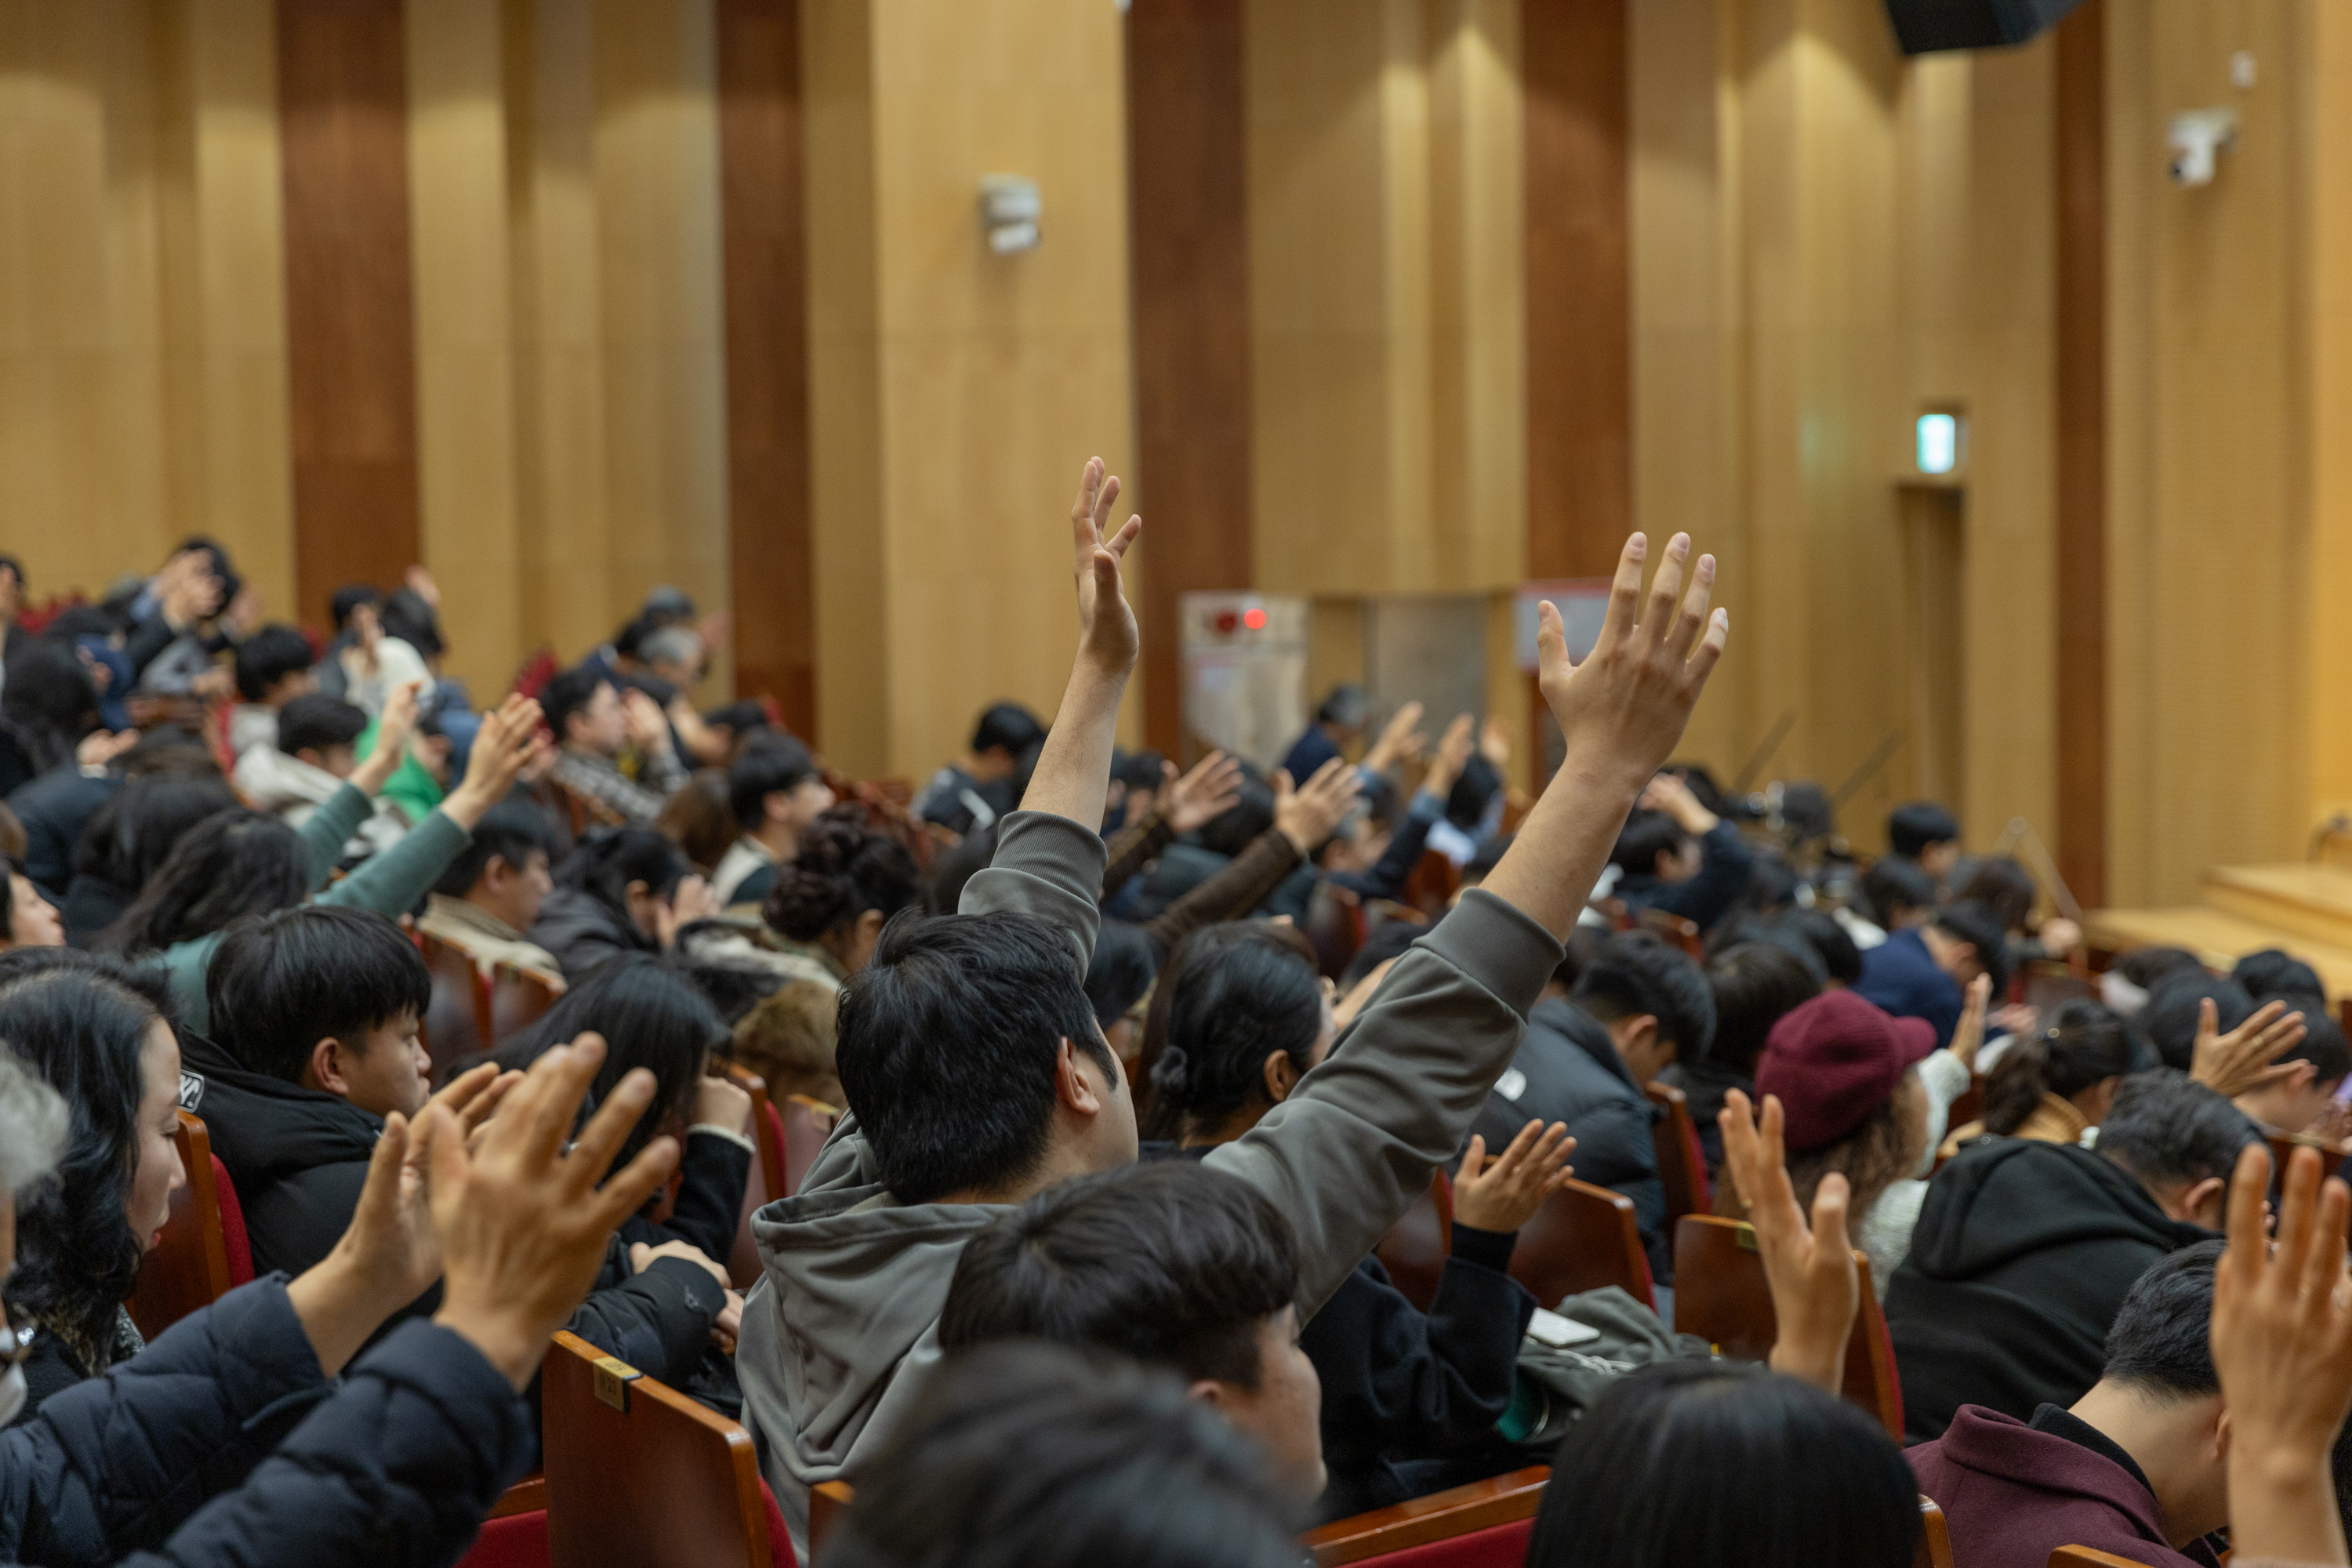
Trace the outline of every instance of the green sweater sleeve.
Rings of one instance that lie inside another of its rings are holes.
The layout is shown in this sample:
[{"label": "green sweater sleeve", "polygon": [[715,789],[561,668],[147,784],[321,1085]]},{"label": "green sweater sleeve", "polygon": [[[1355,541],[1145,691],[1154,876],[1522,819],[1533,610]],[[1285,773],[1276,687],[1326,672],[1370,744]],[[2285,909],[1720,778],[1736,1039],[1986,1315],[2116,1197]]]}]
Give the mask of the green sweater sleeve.
[{"label": "green sweater sleeve", "polygon": [[308,857],[311,877],[310,887],[314,894],[326,885],[341,859],[344,845],[374,811],[372,800],[355,787],[345,783],[310,815],[298,832]]},{"label": "green sweater sleeve", "polygon": [[[356,871],[316,898],[318,903],[365,909],[395,920],[419,903],[449,864],[471,844],[471,834],[437,809],[389,849],[372,858]],[[320,809],[322,816],[340,795]]]}]

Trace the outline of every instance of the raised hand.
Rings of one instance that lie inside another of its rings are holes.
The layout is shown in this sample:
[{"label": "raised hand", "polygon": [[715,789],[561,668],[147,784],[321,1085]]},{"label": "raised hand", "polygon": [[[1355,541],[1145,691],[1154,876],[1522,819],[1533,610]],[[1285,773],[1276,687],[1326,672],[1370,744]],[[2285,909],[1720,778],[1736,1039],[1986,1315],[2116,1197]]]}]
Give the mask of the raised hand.
[{"label": "raised hand", "polygon": [[368,758],[356,767],[347,782],[372,797],[378,795],[406,759],[408,742],[417,725],[422,682],[410,680],[387,691],[373,749]]},{"label": "raised hand", "polygon": [[1435,754],[1423,781],[1422,789],[1443,799],[1449,795],[1467,764],[1474,742],[1474,721],[1471,715],[1464,714],[1457,717],[1442,736]]},{"label": "raised hand", "polygon": [[1810,1228],[1797,1200],[1785,1162],[1782,1109],[1777,1096],[1766,1096],[1760,1129],[1747,1094],[1733,1089],[1718,1116],[1728,1173],[1749,1215],[1775,1309],[1777,1333],[1769,1362],[1774,1368],[1837,1394],[1842,1391],[1847,1342],[1860,1308],[1860,1284],[1847,1232],[1848,1185],[1842,1173],[1824,1174],[1817,1187]]},{"label": "raised hand", "polygon": [[326,1376],[333,1377],[391,1314],[419,1297],[442,1273],[442,1251],[432,1224],[428,1196],[429,1124],[421,1117],[415,1125],[395,1111],[389,1118],[372,1154],[364,1184],[350,1224],[327,1258],[289,1283],[287,1295]]},{"label": "raised hand", "polygon": [[1378,739],[1366,753],[1362,765],[1373,773],[1383,773],[1407,760],[1419,754],[1423,741],[1417,729],[1424,711],[1423,704],[1416,700],[1406,702],[1390,721]]},{"label": "raised hand", "polygon": [[1690,540],[1679,532],[1669,541],[1644,606],[1640,582],[1648,543],[1638,532],[1628,540],[1621,557],[1603,625],[1592,652],[1580,663],[1570,663],[1560,614],[1547,602],[1539,611],[1539,686],[1565,740],[1562,773],[1573,778],[1590,772],[1629,790],[1640,787],[1657,773],[1679,741],[1692,709],[1728,638],[1728,613],[1707,608],[1717,568],[1713,556],[1701,555],[1691,568],[1688,593],[1682,592]]},{"label": "raised hand", "polygon": [[439,810],[470,832],[493,805],[505,799],[526,766],[548,745],[541,732],[541,710],[537,700],[512,694],[496,710],[485,715],[469,753],[465,777],[445,800]]},{"label": "raised hand", "polygon": [[1132,516],[1113,532],[1108,526],[1121,489],[1118,478],[1106,475],[1104,461],[1098,458],[1088,459],[1071,513],[1073,561],[1082,635],[1081,655],[1100,675],[1124,681],[1139,655],[1139,630],[1124,594],[1121,563],[1141,531],[1140,516]]},{"label": "raised hand", "polygon": [[2298,1063],[2272,1066],[2277,1057],[2299,1044],[2307,1033],[2302,1013],[2287,1013],[2284,1003],[2271,1002],[2256,1011],[2237,1028],[2225,1035],[2219,1031],[2216,1004],[2209,997],[2200,1003],[2199,1027],[2193,1046],[2191,1076],[2229,1099],[2296,1077],[2309,1064]]},{"label": "raised hand", "polygon": [[633,1068],[612,1089],[579,1136],[567,1144],[578,1110],[605,1056],[603,1038],[592,1033],[542,1054],[486,1128],[478,1149],[472,1152],[446,1108],[427,1106],[431,1213],[445,1262],[445,1292],[436,1321],[467,1338],[520,1390],[528,1385],[553,1331],[572,1314],[597,1275],[613,1229],[645,1205],[677,1165],[678,1145],[667,1136],[655,1138],[622,1172],[604,1180],[614,1155],[651,1103],[657,1087],[651,1072]]},{"label": "raised hand", "polygon": [[2226,1468],[2233,1552],[2238,1559],[2345,1564],[2347,1544],[2332,1484],[2330,1455],[2352,1404],[2352,1299],[2345,1279],[2347,1213],[2352,1213],[2352,1194],[2339,1179],[2321,1181],[2318,1152],[2297,1148],[2288,1161],[2274,1238],[2265,1234],[2264,1211],[2273,1164],[2267,1150],[2258,1140],[2242,1152],[2228,1198],[2225,1249],[2216,1267],[2210,1334],[2213,1360],[2230,1424]]},{"label": "raised hand", "polygon": [[1362,786],[1360,773],[1336,757],[1318,769],[1303,788],[1294,790],[1287,771],[1276,771],[1274,780],[1276,826],[1291,842],[1304,858],[1327,841],[1354,805]]},{"label": "raised hand", "polygon": [[1992,983],[1989,974],[1980,973],[1970,983],[1965,996],[1963,1012],[1948,1048],[1963,1065],[1973,1072],[1976,1055],[1983,1043]]},{"label": "raised hand", "polygon": [[1549,1197],[1562,1189],[1574,1173],[1567,1162],[1576,1144],[1561,1122],[1546,1129],[1540,1120],[1530,1120],[1490,1164],[1486,1160],[1483,1136],[1474,1134],[1454,1180],[1454,1216],[1456,1223],[1480,1230],[1514,1232],[1528,1222]]},{"label": "raised hand", "polygon": [[1510,731],[1499,718],[1489,716],[1481,729],[1478,743],[1479,753],[1501,773],[1507,773],[1513,753]]},{"label": "raised hand", "polygon": [[1163,808],[1171,829],[1180,836],[1202,826],[1239,802],[1242,763],[1220,751],[1213,751],[1181,777],[1176,777],[1173,763],[1165,764],[1169,779]]},{"label": "raised hand", "polygon": [[657,753],[673,750],[668,717],[659,703],[644,690],[631,688],[622,696],[625,725],[629,738],[640,751]]}]

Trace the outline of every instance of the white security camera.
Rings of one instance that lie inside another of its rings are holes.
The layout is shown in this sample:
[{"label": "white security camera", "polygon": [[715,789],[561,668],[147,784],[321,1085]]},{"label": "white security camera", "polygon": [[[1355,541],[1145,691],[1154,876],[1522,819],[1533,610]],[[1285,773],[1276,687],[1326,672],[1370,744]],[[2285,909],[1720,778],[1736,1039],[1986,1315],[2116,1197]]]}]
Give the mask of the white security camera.
[{"label": "white security camera", "polygon": [[2192,187],[2210,184],[2216,174],[2220,152],[2234,143],[2240,120],[2236,109],[2226,106],[2176,113],[2169,121],[2168,143],[2171,153],[2168,168],[2170,177],[2177,184]]}]

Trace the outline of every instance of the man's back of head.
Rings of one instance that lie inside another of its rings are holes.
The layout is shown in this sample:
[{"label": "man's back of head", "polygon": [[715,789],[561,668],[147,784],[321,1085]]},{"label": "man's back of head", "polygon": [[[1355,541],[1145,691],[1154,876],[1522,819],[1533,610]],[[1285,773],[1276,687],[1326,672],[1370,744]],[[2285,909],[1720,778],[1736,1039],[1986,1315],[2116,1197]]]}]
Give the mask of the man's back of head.
[{"label": "man's back of head", "polygon": [[2172,1217],[2219,1229],[2227,1184],[2242,1148],[2262,1137],[2252,1120],[2216,1091],[2177,1069],[2159,1068],[2125,1078],[2100,1128],[2096,1152],[2134,1176]]},{"label": "man's back of head", "polygon": [[1938,850],[1957,851],[1960,827],[1952,813],[1939,803],[1922,801],[1899,805],[1890,815],[1887,825],[1890,852],[1914,861],[1928,861]]},{"label": "man's back of head", "polygon": [[1704,1056],[1713,1037],[1716,1023],[1714,1001],[1703,971],[1694,960],[1650,931],[1632,931],[1612,936],[1596,959],[1580,972],[1570,997],[1576,1005],[1607,1026],[1646,1016],[1654,1019],[1655,1049],[1670,1059],[1678,1057],[1695,1059]]},{"label": "man's back of head", "polygon": [[380,915],[341,907],[310,905],[254,917],[232,928],[213,958],[205,979],[208,1008],[223,1047],[250,1072],[324,1090],[381,1116],[392,1109],[413,1113],[425,1098],[414,1048],[415,1024],[430,999],[431,979],[413,942]]},{"label": "man's back of head", "polygon": [[975,757],[982,757],[1001,752],[1010,761],[1018,761],[1026,751],[1044,742],[1046,729],[1028,709],[1013,702],[999,702],[983,710],[977,721],[970,749]]}]

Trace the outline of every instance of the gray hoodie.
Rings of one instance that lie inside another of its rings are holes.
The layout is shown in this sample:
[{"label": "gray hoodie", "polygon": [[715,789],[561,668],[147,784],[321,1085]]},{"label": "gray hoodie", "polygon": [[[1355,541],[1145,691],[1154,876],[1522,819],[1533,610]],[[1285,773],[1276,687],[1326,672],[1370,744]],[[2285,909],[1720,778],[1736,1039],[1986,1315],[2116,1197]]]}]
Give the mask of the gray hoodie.
[{"label": "gray hoodie", "polygon": [[[1314,1071],[1241,1141],[1213,1150],[1204,1163],[1256,1184],[1288,1215],[1297,1236],[1303,1313],[1320,1306],[1427,1187],[1436,1168],[1454,1156],[1517,1045],[1528,1010],[1562,957],[1561,945],[1538,925],[1493,896],[1476,890],[1398,962],[1375,999]],[[938,1319],[964,1242],[1008,1212],[1004,1205],[900,1204],[884,1188],[855,1115],[845,1117],[794,1197],[765,1206],[752,1221],[764,1271],[746,1303],[738,1357],[745,1415],[797,1548],[805,1551],[808,1489],[849,1475],[892,1436],[940,1353]],[[1105,849],[1097,835],[1062,817],[1024,812],[1003,819],[993,862],[966,885],[961,913],[1027,912],[1068,929],[1083,970],[1097,933]]]}]

